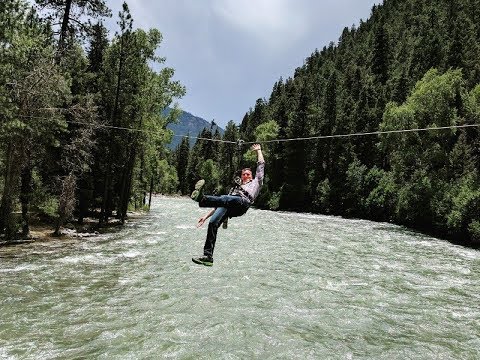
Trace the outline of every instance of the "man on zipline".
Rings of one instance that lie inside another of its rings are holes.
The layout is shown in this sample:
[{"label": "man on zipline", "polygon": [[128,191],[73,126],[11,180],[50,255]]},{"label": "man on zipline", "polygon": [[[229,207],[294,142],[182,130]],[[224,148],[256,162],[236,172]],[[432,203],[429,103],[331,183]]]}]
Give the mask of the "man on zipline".
[{"label": "man on zipline", "polygon": [[193,262],[207,266],[213,266],[213,253],[219,226],[228,218],[237,217],[245,214],[258,195],[263,182],[265,163],[260,144],[255,144],[250,148],[257,153],[257,165],[255,178],[252,178],[252,170],[248,168],[241,169],[241,182],[232,188],[228,195],[214,196],[203,194],[203,187],[206,182],[202,179],[197,182],[191,196],[193,200],[198,202],[200,207],[214,207],[211,211],[203,217],[198,220],[197,228],[202,226],[206,220],[210,217],[204,249],[204,255],[192,258]]}]

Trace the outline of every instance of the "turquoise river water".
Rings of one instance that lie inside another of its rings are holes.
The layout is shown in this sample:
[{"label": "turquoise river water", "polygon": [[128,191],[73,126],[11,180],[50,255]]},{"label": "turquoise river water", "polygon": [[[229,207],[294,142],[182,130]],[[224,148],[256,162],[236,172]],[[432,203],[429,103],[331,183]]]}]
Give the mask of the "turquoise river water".
[{"label": "turquoise river water", "polygon": [[75,240],[62,240],[0,248],[0,359],[375,359],[480,359],[480,252],[426,236],[389,224],[316,215],[264,211],[252,209],[243,217],[230,220],[228,229],[219,229],[214,267],[199,266],[191,262],[191,257],[202,252],[206,228],[196,229],[196,220],[205,212],[188,199],[156,197],[150,213],[134,221],[116,233]]}]

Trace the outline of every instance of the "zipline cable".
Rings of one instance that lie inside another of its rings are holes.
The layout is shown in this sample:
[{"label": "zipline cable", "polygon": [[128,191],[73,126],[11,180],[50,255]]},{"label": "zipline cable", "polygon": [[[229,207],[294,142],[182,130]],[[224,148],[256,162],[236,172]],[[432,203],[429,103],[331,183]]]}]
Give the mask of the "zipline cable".
[{"label": "zipline cable", "polygon": [[[100,124],[96,124],[88,123],[78,121],[68,120],[64,121],[68,123],[75,124],[89,126],[97,128],[114,129],[121,130],[136,132],[147,133],[153,133],[152,131],[140,129],[131,128],[116,126]],[[193,139],[209,141],[226,143],[233,144],[238,144],[238,141],[231,141],[219,139],[206,138],[187,135],[182,135],[174,134],[171,136]],[[24,118],[42,119],[45,120],[49,118],[35,116],[19,115],[19,117]]]},{"label": "zipline cable", "polygon": [[[321,139],[325,139],[342,138],[364,136],[390,134],[398,133],[421,132],[435,130],[441,130],[465,128],[480,127],[480,124],[473,124],[453,125],[449,126],[433,127],[406,129],[390,130],[367,132],[350,133],[344,134],[325,135],[305,137],[276,139],[261,141],[256,141],[246,142],[242,140],[232,141],[219,139],[207,138],[185,135],[173,134],[174,137],[179,137],[199,140],[216,142],[234,144],[240,147],[243,145],[247,145],[259,143],[261,144],[286,142],[293,141],[301,141]],[[77,124],[102,128],[139,132],[148,133],[152,133],[152,131],[139,129],[99,124],[92,124],[70,120],[66,120],[67,123]],[[30,116],[21,116],[19,117],[32,118],[39,118],[43,119],[45,118]]]},{"label": "zipline cable", "polygon": [[[99,124],[89,124],[70,120],[66,120],[67,123],[69,123],[87,125],[103,128],[114,129],[131,131],[148,133],[152,133],[152,131],[123,127],[107,125]],[[237,144],[237,142],[218,139],[206,138],[187,135],[180,135],[174,134],[171,136],[178,137],[182,137],[193,139],[209,141],[218,142],[222,142],[226,143]]]},{"label": "zipline cable", "polygon": [[[320,139],[340,138],[389,134],[398,133],[421,132],[435,130],[440,130],[455,129],[475,127],[480,127],[480,124],[465,124],[461,125],[456,125],[437,127],[418,128],[410,129],[387,130],[381,131],[340,134],[292,138],[276,139],[270,140],[246,142],[242,140],[233,141],[218,139],[197,137],[188,135],[183,135],[173,134],[174,137],[183,137],[200,140],[235,144],[240,147],[246,145],[258,143],[262,144],[269,143],[275,143],[293,141],[300,141]],[[147,130],[135,129],[105,125],[94,125],[99,127],[124,130],[151,133]],[[72,121],[68,121],[66,122],[88,125],[84,123]]]},{"label": "zipline cable", "polygon": [[[276,139],[270,140],[246,142],[242,140],[236,141],[198,137],[187,135],[183,135],[173,134],[174,137],[184,137],[193,139],[225,143],[234,144],[238,146],[260,143],[261,144],[294,141],[302,141],[320,139],[325,139],[340,138],[389,134],[398,133],[421,132],[435,130],[440,130],[455,129],[475,127],[480,127],[480,124],[465,124],[461,125],[456,125],[437,127],[418,128],[410,129],[387,130],[381,131],[340,134],[292,138]],[[99,127],[124,130],[141,132],[145,132],[149,133],[151,131],[145,130],[135,129],[105,125],[94,125]],[[88,125],[84,123],[72,121],[68,121],[66,122]]]},{"label": "zipline cable", "polygon": [[420,132],[424,131],[437,130],[453,129],[475,127],[480,127],[480,124],[465,124],[463,125],[457,125],[438,127],[408,129],[390,130],[369,132],[342,134],[328,135],[305,137],[294,138],[276,139],[263,141],[249,142],[244,142],[244,144],[253,144],[258,143],[262,144],[269,143],[275,143],[293,141],[299,141],[319,139],[341,138],[350,137],[360,136],[377,135],[397,133]]}]

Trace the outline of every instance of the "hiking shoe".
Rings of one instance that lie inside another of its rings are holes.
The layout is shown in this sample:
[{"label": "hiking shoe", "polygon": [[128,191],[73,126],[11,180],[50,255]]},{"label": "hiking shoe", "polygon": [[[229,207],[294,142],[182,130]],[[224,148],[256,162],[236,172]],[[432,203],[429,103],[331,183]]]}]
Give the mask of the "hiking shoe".
[{"label": "hiking shoe", "polygon": [[193,257],[192,260],[194,263],[203,265],[208,266],[213,266],[213,258],[208,256],[200,256],[198,257]]},{"label": "hiking shoe", "polygon": [[195,185],[195,190],[192,192],[191,197],[194,201],[198,202],[202,199],[203,195],[203,188],[205,184],[205,180],[202,179],[198,181],[197,182]]}]

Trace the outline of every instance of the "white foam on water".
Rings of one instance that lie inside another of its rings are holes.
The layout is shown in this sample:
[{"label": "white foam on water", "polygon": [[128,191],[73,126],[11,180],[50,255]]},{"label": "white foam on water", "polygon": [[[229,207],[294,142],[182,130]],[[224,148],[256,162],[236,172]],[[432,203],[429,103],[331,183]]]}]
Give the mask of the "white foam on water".
[{"label": "white foam on water", "polygon": [[196,227],[192,225],[176,225],[175,228],[180,229],[195,229]]},{"label": "white foam on water", "polygon": [[142,255],[142,252],[132,250],[130,251],[129,251],[119,254],[118,257],[133,258],[135,258]]},{"label": "white foam on water", "polygon": [[114,261],[111,257],[107,257],[100,253],[95,254],[75,255],[71,255],[58,259],[59,263],[72,264],[81,264],[83,263],[88,264],[97,264],[99,265],[112,263]]},{"label": "white foam on water", "polygon": [[22,264],[12,268],[0,268],[0,273],[20,272],[25,271],[34,271],[39,269],[43,267],[42,266],[30,264]]}]

